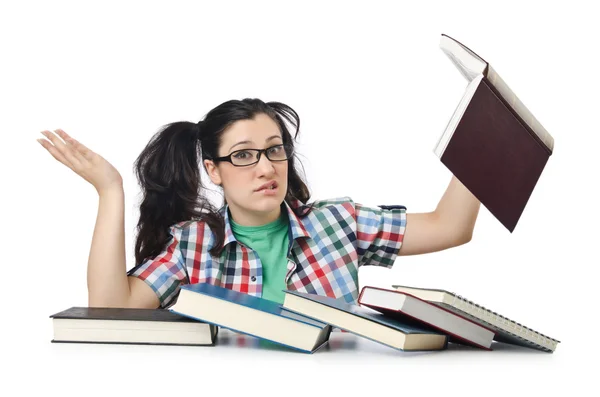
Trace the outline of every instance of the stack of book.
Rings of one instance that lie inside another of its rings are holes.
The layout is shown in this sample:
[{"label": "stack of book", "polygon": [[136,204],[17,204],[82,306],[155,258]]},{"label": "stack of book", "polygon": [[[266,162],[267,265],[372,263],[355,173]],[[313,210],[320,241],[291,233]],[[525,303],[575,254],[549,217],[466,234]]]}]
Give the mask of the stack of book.
[{"label": "stack of book", "polygon": [[[214,345],[219,326],[284,345],[303,352],[313,353],[328,342],[333,327],[338,328],[396,349],[408,351],[445,349],[449,342],[467,344],[480,349],[491,350],[493,341],[520,345],[553,353],[559,342],[457,295],[443,290],[427,289],[395,285],[390,289],[367,286],[362,289],[357,304],[352,304],[327,297],[287,290],[283,305],[264,299],[208,284],[182,285],[176,304],[167,310],[147,310],[92,308],[73,308],[53,315],[55,342],[138,343],[161,344]],[[446,35],[442,35],[440,47],[469,82],[464,95],[434,149],[441,162],[453,173],[508,230],[513,231],[553,150],[554,140],[490,65],[467,47]]]},{"label": "stack of book", "polygon": [[560,342],[447,291],[395,285],[389,289],[372,286],[363,286],[356,305],[338,299],[286,289],[283,304],[206,283],[182,285],[177,302],[167,310],[159,309],[72,308],[52,316],[54,324],[54,342],[159,344],[213,346],[216,340],[218,327],[270,341],[306,353],[313,353],[326,344],[334,327],[401,351],[426,351],[445,350],[449,342],[463,344],[485,350],[492,350],[493,341],[519,345],[552,353]]}]

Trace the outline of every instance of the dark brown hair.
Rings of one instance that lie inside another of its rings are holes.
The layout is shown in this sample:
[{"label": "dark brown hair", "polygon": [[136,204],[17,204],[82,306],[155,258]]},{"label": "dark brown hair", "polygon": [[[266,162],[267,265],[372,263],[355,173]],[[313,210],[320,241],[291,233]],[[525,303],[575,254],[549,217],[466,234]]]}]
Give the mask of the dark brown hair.
[{"label": "dark brown hair", "polygon": [[[204,119],[197,123],[185,121],[176,122],[165,125],[154,135],[135,161],[135,173],[142,189],[143,197],[141,202],[135,247],[135,255],[136,265],[155,257],[163,251],[170,238],[169,227],[181,221],[194,220],[204,220],[215,235],[215,246],[209,251],[212,256],[219,256],[223,248],[224,238],[224,220],[214,205],[205,197],[199,166],[204,160],[218,157],[218,149],[222,142],[222,136],[229,126],[239,120],[252,119],[258,114],[265,114],[275,121],[280,130],[284,144],[293,146],[299,131],[300,123],[298,115],[291,107],[279,102],[264,102],[259,99],[248,98],[241,100],[230,100],[219,105],[207,113]],[[307,186],[296,170],[296,154],[288,160],[288,187],[284,201],[289,203],[293,198],[307,204],[311,196]],[[305,216],[311,211],[296,209],[292,207],[297,216]],[[285,120],[295,127],[295,133],[293,137],[288,130]]]}]

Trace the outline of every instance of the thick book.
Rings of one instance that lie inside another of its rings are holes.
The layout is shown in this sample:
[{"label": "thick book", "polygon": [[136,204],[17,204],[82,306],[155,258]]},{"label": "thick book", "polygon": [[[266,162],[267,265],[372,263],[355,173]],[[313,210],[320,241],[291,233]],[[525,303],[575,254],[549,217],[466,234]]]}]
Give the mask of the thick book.
[{"label": "thick book", "polygon": [[392,285],[392,288],[402,292],[407,293],[466,317],[494,331],[495,333],[494,340],[500,342],[518,345],[547,352],[554,352],[560,341],[545,335],[471,301],[460,295],[441,289],[420,288],[416,287],[397,285]]},{"label": "thick book", "polygon": [[102,308],[98,307],[73,307],[51,315],[53,326],[53,343],[96,343],[119,344],[182,345],[207,346],[213,346],[218,333],[218,328],[213,325],[196,321],[179,316],[164,309]]},{"label": "thick book", "polygon": [[173,313],[217,325],[244,334],[263,339],[307,353],[313,353],[328,342],[332,327],[328,324],[283,309],[281,305],[276,302],[207,283],[181,285],[177,302],[168,309]]},{"label": "thick book", "polygon": [[387,317],[380,312],[338,299],[295,291],[285,290],[285,295],[283,307],[290,310],[329,324],[340,329],[402,351],[415,351],[442,350],[447,348],[448,338],[446,334],[420,325]]},{"label": "thick book", "polygon": [[491,329],[471,320],[464,316],[433,304],[404,292],[370,286],[362,287],[358,300],[359,304],[381,312],[387,316],[404,320],[408,319],[434,328],[449,335],[450,341],[470,345],[487,350],[492,350],[491,348],[495,334]]},{"label": "thick book", "polygon": [[458,180],[512,233],[515,228],[554,149],[554,139],[509,87],[488,62],[459,42],[442,33],[440,44],[442,51],[448,56],[468,82],[466,90],[433,151]]}]

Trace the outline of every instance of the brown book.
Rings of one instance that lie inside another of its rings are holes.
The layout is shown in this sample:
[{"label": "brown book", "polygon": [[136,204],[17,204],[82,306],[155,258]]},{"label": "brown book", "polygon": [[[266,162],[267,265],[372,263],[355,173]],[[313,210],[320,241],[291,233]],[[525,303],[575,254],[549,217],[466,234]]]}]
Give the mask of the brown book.
[{"label": "brown book", "polygon": [[440,47],[469,82],[464,95],[456,109],[434,150],[441,161],[452,173],[509,231],[513,232],[554,148],[554,139],[531,113],[488,63],[468,48],[447,35],[442,34]]}]

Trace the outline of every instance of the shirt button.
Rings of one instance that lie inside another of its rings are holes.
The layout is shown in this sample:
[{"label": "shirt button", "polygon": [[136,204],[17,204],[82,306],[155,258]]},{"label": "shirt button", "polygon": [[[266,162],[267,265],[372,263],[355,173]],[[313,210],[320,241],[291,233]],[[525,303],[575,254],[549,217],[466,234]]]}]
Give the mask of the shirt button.
[{"label": "shirt button", "polygon": [[252,276],[251,279],[252,282],[255,282],[256,281],[256,277],[254,276]]}]

